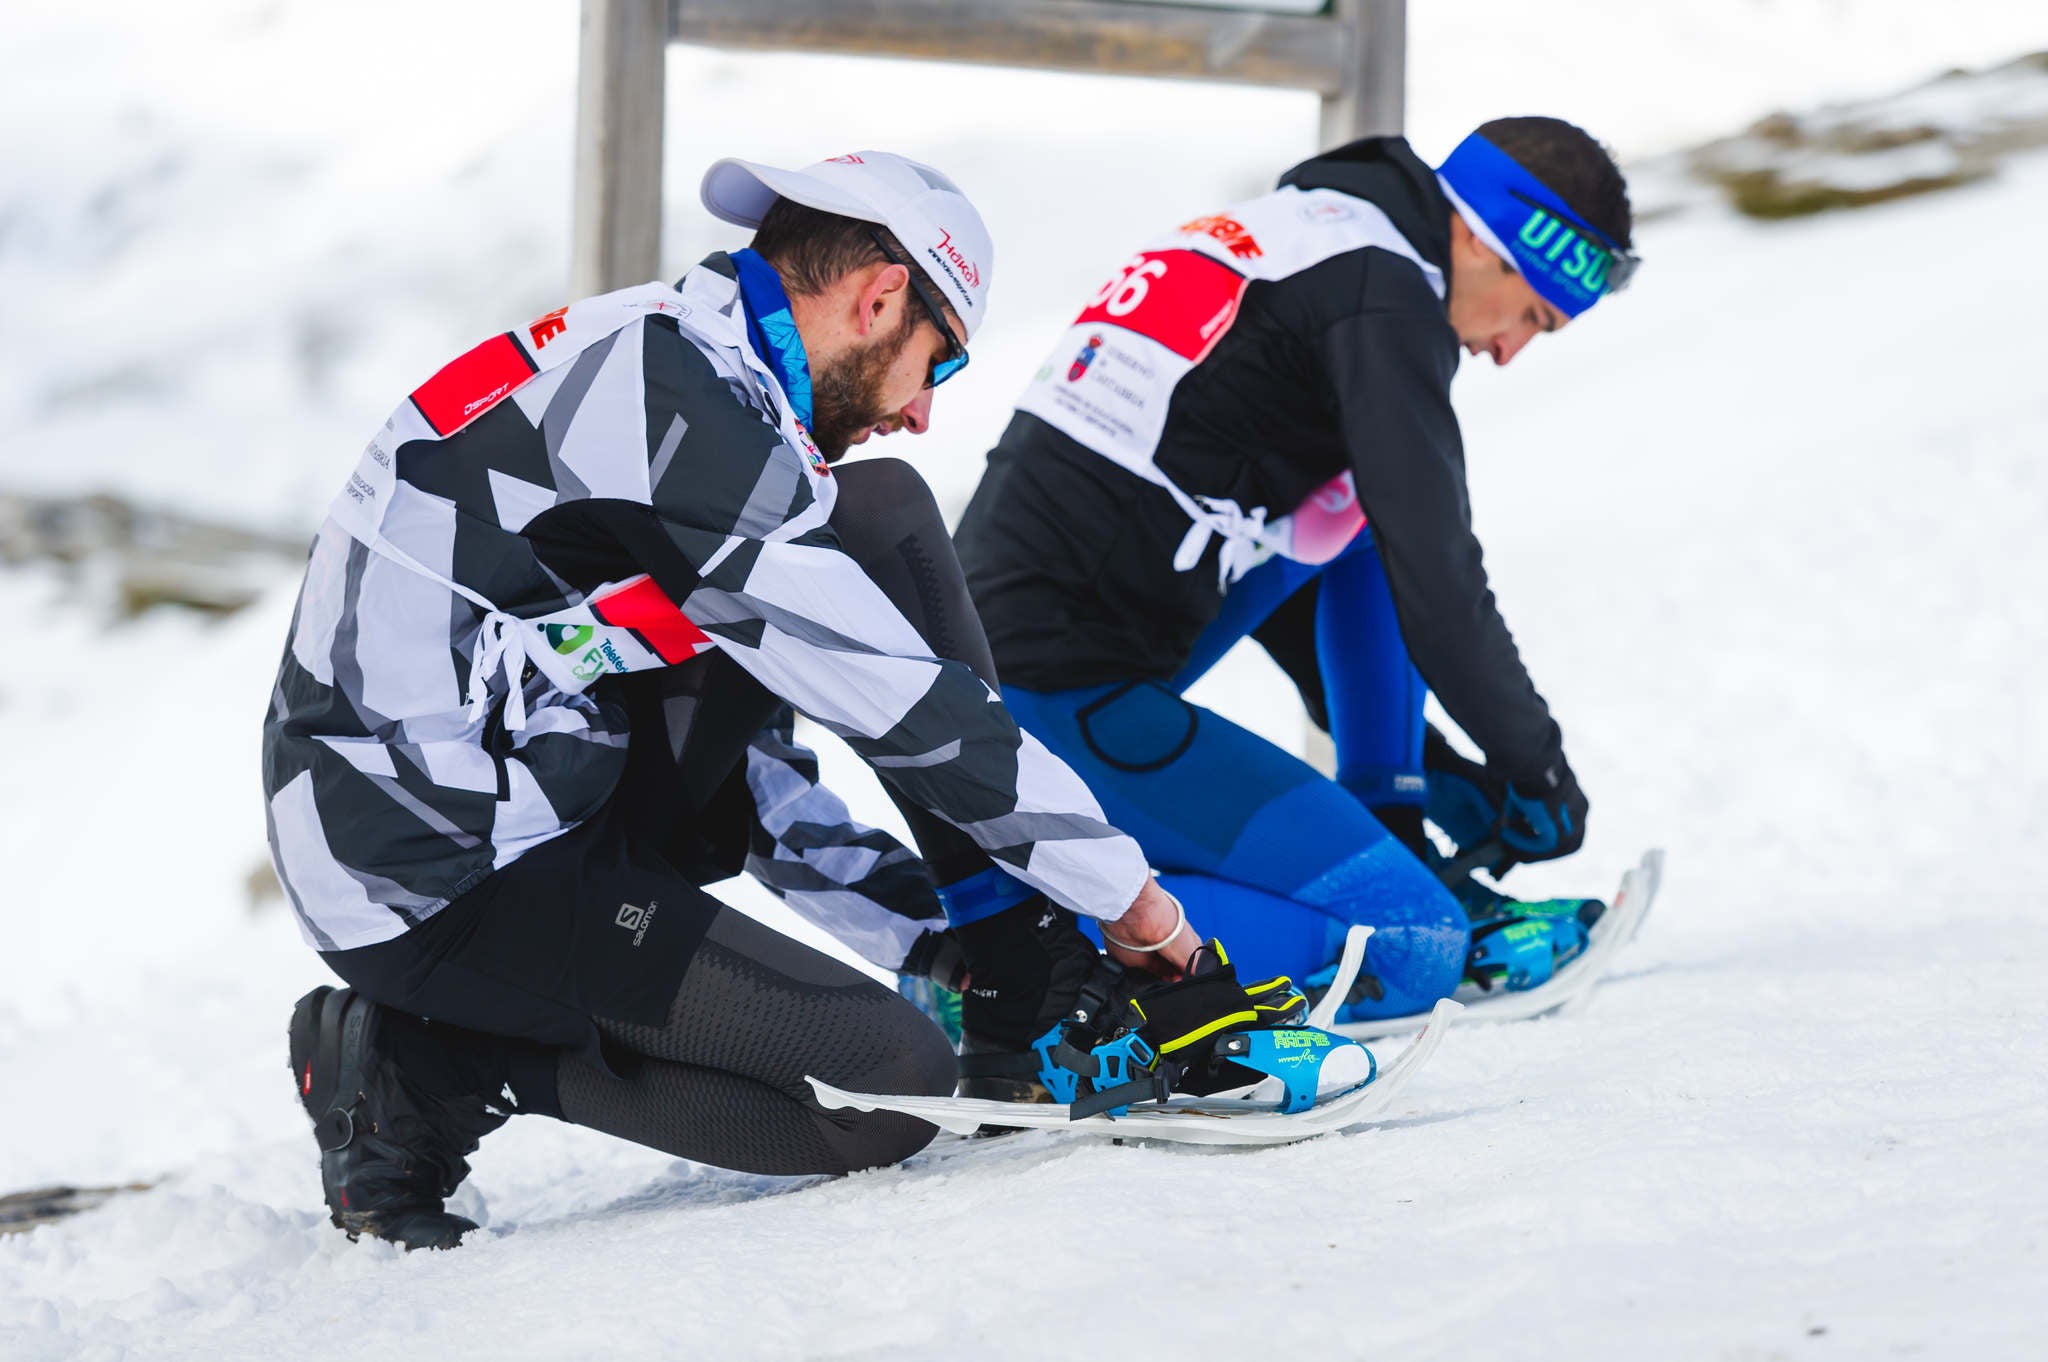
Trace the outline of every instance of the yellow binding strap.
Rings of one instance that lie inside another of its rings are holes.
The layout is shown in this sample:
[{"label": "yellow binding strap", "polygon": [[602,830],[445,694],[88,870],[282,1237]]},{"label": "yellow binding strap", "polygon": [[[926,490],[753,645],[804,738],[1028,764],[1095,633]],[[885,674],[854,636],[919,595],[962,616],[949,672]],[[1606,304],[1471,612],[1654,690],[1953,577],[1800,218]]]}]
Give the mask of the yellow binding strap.
[{"label": "yellow binding strap", "polygon": [[1173,1040],[1160,1044],[1157,1048],[1160,1053],[1169,1053],[1200,1041],[1217,1032],[1241,1024],[1259,1021],[1255,1011],[1242,1011],[1225,1015]]}]

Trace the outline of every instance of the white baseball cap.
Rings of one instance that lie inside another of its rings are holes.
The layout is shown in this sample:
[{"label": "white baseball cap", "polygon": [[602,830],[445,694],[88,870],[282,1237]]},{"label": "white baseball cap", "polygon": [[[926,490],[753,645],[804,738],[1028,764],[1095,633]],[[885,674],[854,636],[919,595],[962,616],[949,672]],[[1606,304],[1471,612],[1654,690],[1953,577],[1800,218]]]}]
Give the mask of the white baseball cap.
[{"label": "white baseball cap", "polygon": [[778,196],[825,212],[881,224],[894,234],[956,312],[971,339],[986,313],[993,244],[979,213],[948,177],[931,167],[892,153],[868,150],[836,156],[793,172],[734,158],[720,159],[705,173],[700,192],[705,207],[720,220],[755,228]]}]

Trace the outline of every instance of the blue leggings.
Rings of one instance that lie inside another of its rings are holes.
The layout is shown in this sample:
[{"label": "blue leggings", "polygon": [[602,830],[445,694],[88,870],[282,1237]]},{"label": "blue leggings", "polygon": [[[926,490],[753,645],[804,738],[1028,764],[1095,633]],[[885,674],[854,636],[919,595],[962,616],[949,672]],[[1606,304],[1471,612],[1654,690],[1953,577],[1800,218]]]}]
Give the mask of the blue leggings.
[{"label": "blue leggings", "polygon": [[[1168,683],[1131,681],[1053,693],[1005,687],[1004,699],[1020,723],[1072,766],[1100,800],[1110,822],[1135,837],[1200,929],[1223,940],[1249,979],[1280,972],[1304,979],[1334,961],[1351,923],[1374,925],[1366,966],[1381,982],[1386,996],[1353,1006],[1350,1018],[1418,1012],[1457,988],[1469,937],[1464,911],[1433,875],[1373,818],[1366,805],[1422,804],[1422,684],[1402,644],[1381,565],[1367,533],[1321,570],[1275,558],[1234,584],[1220,616],[1202,636],[1186,669]],[[1182,691],[1320,570],[1316,642],[1341,773],[1334,782],[1289,753],[1181,697]]]}]

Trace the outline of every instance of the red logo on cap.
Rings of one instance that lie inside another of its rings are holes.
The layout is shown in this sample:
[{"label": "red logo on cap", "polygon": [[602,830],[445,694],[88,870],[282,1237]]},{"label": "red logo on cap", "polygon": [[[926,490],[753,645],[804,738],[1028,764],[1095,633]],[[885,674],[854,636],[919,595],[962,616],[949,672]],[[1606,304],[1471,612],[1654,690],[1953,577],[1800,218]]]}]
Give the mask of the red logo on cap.
[{"label": "red logo on cap", "polygon": [[859,154],[848,153],[828,158],[828,162],[832,163],[855,164],[865,164],[864,160]]},{"label": "red logo on cap", "polygon": [[970,287],[981,287],[981,278],[978,266],[966,258],[952,243],[950,233],[942,229],[942,240],[938,247],[952,263]]}]

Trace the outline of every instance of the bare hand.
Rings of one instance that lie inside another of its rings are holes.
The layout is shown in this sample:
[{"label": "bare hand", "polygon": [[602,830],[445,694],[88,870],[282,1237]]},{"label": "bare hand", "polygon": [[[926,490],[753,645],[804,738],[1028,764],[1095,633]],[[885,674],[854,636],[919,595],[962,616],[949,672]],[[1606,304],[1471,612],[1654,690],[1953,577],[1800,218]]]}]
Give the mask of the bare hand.
[{"label": "bare hand", "polygon": [[[1108,954],[1125,967],[1147,972],[1172,980],[1182,978],[1188,959],[1201,944],[1201,936],[1187,921],[1176,900],[1149,875],[1139,894],[1122,918],[1101,924]],[[1158,949],[1144,951],[1129,949],[1130,945],[1149,946],[1164,941]]]}]

